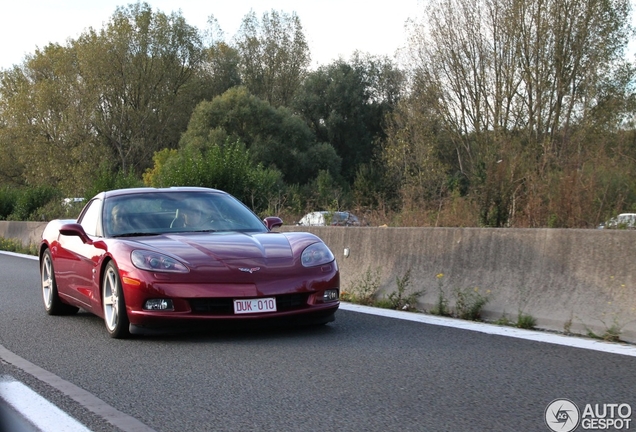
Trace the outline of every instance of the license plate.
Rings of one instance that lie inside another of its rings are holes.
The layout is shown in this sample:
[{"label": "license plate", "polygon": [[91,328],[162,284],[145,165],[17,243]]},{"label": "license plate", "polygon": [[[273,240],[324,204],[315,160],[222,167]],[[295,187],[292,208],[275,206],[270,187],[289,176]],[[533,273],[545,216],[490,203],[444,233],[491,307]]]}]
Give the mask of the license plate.
[{"label": "license plate", "polygon": [[276,302],[275,298],[261,298],[259,299],[248,299],[234,300],[234,313],[237,314],[263,313],[266,312],[276,312]]}]

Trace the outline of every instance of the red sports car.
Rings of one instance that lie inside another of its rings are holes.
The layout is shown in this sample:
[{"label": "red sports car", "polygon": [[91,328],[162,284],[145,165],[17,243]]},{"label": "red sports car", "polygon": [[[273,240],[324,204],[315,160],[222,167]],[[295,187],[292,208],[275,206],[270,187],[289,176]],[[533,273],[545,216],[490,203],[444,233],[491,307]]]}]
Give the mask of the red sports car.
[{"label": "red sports car", "polygon": [[47,313],[54,315],[73,314],[81,308],[104,318],[106,328],[111,337],[122,338],[149,328],[239,320],[292,321],[321,324],[333,321],[339,305],[339,270],[333,254],[319,238],[312,234],[295,232],[282,233],[271,230],[283,224],[281,218],[269,217],[262,221],[240,201],[223,191],[189,187],[157,189],[149,188],[123,189],[100,193],[87,203],[77,220],[53,220],[44,230],[39,252],[43,300]]}]

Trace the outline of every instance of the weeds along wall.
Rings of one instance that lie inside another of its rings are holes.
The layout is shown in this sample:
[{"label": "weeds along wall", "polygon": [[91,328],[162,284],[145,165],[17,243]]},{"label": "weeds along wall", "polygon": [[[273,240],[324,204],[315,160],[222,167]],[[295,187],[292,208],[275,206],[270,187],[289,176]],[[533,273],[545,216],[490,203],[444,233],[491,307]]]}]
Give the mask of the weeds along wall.
[{"label": "weeds along wall", "polygon": [[[284,226],[281,231],[309,231],[323,239],[335,254],[341,271],[341,290],[346,291],[365,278],[370,272],[378,274],[378,297],[386,296],[397,289],[397,281],[410,270],[410,291],[426,291],[419,299],[418,310],[429,311],[434,308],[441,294],[447,299],[449,308],[456,306],[458,290],[477,291],[488,300],[482,310],[482,318],[494,321],[506,318],[514,321],[520,313],[535,317],[537,327],[567,333],[603,335],[609,332],[618,332],[622,340],[636,343],[636,276],[634,272],[636,252],[636,231],[616,230],[543,229],[325,227],[306,227]],[[25,245],[39,241],[45,223],[0,221],[0,237],[21,240]],[[348,258],[343,252],[349,250]]]},{"label": "weeds along wall", "polygon": [[[283,227],[284,231],[310,231],[323,239],[335,254],[341,271],[341,290],[346,291],[365,277],[366,272],[380,271],[379,297],[384,296],[397,289],[397,279],[403,277],[410,268],[411,291],[426,290],[417,307],[425,311],[434,309],[441,292],[451,309],[457,301],[457,293],[475,291],[488,299],[482,310],[482,318],[494,321],[507,318],[513,321],[522,313],[536,318],[536,327],[561,332],[601,336],[618,331],[621,340],[636,342],[636,277],[634,273],[634,260],[636,256],[636,231],[616,230],[447,228],[294,227]],[[350,254],[345,257],[345,248]]]}]

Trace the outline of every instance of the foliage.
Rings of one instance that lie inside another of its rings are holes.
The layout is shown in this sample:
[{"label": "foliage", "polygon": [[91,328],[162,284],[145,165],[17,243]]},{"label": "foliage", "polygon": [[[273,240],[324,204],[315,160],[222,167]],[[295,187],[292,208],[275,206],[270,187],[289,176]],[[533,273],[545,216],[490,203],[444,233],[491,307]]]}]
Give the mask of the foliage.
[{"label": "foliage", "polygon": [[18,189],[5,187],[0,189],[0,220],[33,221],[47,221],[59,218],[76,218],[83,207],[85,202],[71,203],[64,203],[62,194],[58,189],[50,187],[25,187]]},{"label": "foliage", "polygon": [[454,315],[459,318],[463,319],[476,321],[481,319],[481,311],[483,307],[489,300],[489,291],[485,295],[480,293],[478,287],[473,290],[469,289],[461,289],[457,288],[454,290],[455,302],[455,306]]},{"label": "foliage", "polygon": [[[480,225],[493,227],[520,226],[588,227],[598,224],[600,214],[609,214],[607,198],[619,196],[619,202],[633,191],[633,168],[617,171],[612,168],[633,157],[633,146],[624,146],[622,129],[633,112],[633,67],[620,59],[629,36],[629,2],[625,0],[605,2],[581,0],[566,3],[560,0],[519,2],[502,2],[483,0],[452,0],[430,3],[421,22],[413,22],[410,28],[409,52],[411,91],[401,107],[390,116],[383,156],[391,183],[399,185],[403,211],[418,207],[430,211],[436,202],[441,208],[452,195],[453,200],[468,198],[476,205]],[[609,187],[602,187],[612,171],[623,178]],[[615,199],[609,206],[616,212]]]},{"label": "foliage", "polygon": [[7,220],[24,221],[33,220],[37,221],[46,220],[45,215],[39,210],[49,202],[54,199],[61,201],[61,196],[59,190],[49,186],[39,186],[41,187],[26,188],[20,191],[14,207],[12,213],[7,216]]},{"label": "foliage", "polygon": [[238,33],[235,38],[238,52],[240,56],[240,69],[243,83],[252,94],[266,101],[274,107],[289,106],[307,71],[310,61],[310,54],[308,46],[299,17],[295,13],[289,14],[272,10],[268,13],[264,13],[260,21],[252,10],[245,16]]},{"label": "foliage", "polygon": [[524,313],[520,311],[517,318],[516,327],[524,329],[533,329],[536,325],[536,319],[532,316],[528,314]]},{"label": "foliage", "polygon": [[431,110],[430,96],[417,90],[398,103],[392,114],[387,119],[387,138],[382,148],[381,157],[385,171],[385,181],[399,191],[403,209],[425,208],[431,204],[437,208],[437,204],[446,192],[456,190],[462,194],[456,183],[450,182],[447,174],[451,167],[442,157],[440,148],[445,140],[437,114]]},{"label": "foliage", "polygon": [[340,160],[333,149],[327,144],[316,143],[315,138],[302,120],[284,108],[275,108],[267,102],[252,95],[243,87],[236,87],[210,101],[202,102],[193,113],[189,126],[180,143],[181,147],[189,146],[202,147],[209,141],[217,142],[229,138],[231,142],[240,141],[248,148],[255,164],[260,164],[280,170],[287,184],[304,184],[316,176],[321,169],[329,171],[334,175],[338,175],[340,168]]},{"label": "foliage", "polygon": [[15,188],[6,187],[2,187],[0,190],[0,220],[6,220],[9,215],[13,213],[16,203],[18,199],[19,193]]},{"label": "foliage", "polygon": [[389,293],[385,300],[386,300],[386,307],[392,309],[401,310],[416,311],[419,297],[425,294],[425,290],[412,291],[408,289],[411,283],[411,268],[404,275],[403,277],[396,276],[396,280],[397,290]]},{"label": "foliage", "polygon": [[339,60],[310,72],[301,87],[293,103],[293,107],[302,117],[316,136],[318,141],[329,143],[342,159],[342,175],[350,182],[354,180],[358,166],[369,163],[376,150],[376,143],[384,137],[382,119],[393,107],[399,98],[402,82],[402,76],[395,66],[386,58],[363,57],[358,52],[350,62]]},{"label": "foliage", "polygon": [[164,150],[155,154],[155,165],[153,169],[146,172],[144,176],[144,180],[148,186],[159,187],[182,186],[195,186],[217,188],[225,191],[233,195],[248,205],[257,212],[268,208],[272,196],[278,193],[282,186],[280,173],[273,169],[266,169],[261,165],[255,165],[251,160],[250,153],[239,141],[229,142],[219,143],[210,142],[200,146],[189,145],[179,150]]},{"label": "foliage", "polygon": [[[276,11],[246,14],[237,33],[227,40],[212,16],[207,34],[188,24],[179,12],[166,14],[143,2],[117,8],[101,28],[91,28],[62,44],[51,43],[30,53],[21,64],[0,73],[0,184],[17,190],[54,186],[62,197],[88,197],[103,189],[137,185],[142,172],[165,177],[164,164],[187,167],[185,149],[205,161],[209,146],[240,142],[248,149],[254,174],[262,174],[263,187],[240,192],[259,209],[295,218],[315,209],[350,209],[376,225],[590,228],[619,214],[636,211],[635,66],[623,56],[630,37],[629,0],[561,0],[531,1],[452,0],[425,4],[421,18],[410,22],[408,45],[396,61],[360,53],[309,70],[310,52],[299,16]],[[37,219],[66,211],[55,198],[25,217]],[[0,191],[0,219],[9,217],[17,200]]]},{"label": "foliage", "polygon": [[168,15],[153,11],[147,3],[137,3],[126,7],[118,8],[102,30],[88,29],[75,40],[69,39],[66,45],[50,44],[27,57],[23,65],[1,73],[0,96],[0,111],[1,115],[0,144],[4,150],[0,159],[3,177],[18,185],[58,185],[67,195],[78,196],[85,192],[82,185],[93,177],[95,160],[111,160],[114,170],[139,172],[149,165],[154,151],[166,147],[175,147],[194,107],[198,102],[196,89],[188,87],[203,54],[198,30],[186,24],[179,13]]},{"label": "foliage", "polygon": [[448,305],[448,300],[445,294],[443,286],[443,280],[444,274],[440,273],[436,275],[438,282],[438,295],[436,305],[429,312],[434,315],[445,316],[451,316],[451,312]]},{"label": "foliage", "polygon": [[118,8],[104,28],[98,32],[91,30],[81,36],[74,45],[81,68],[80,72],[91,87],[91,92],[88,96],[93,98],[94,119],[91,126],[98,132],[99,142],[111,149],[118,162],[116,167],[126,172],[134,168],[146,169],[154,151],[167,147],[176,147],[179,138],[197,101],[189,91],[188,85],[203,57],[202,41],[198,30],[187,24],[180,13],[165,14],[153,11],[148,3],[138,3]]},{"label": "foliage", "polygon": [[111,170],[107,164],[101,164],[96,171],[94,179],[90,185],[86,190],[84,197],[87,201],[99,193],[105,191],[117,189],[140,187],[144,185],[133,172],[125,172],[121,170],[114,172]]},{"label": "foliage", "polygon": [[364,305],[374,305],[376,301],[376,297],[380,286],[380,278],[381,270],[378,268],[374,270],[370,266],[359,280],[353,281],[350,289],[341,292],[341,300]]},{"label": "foliage", "polygon": [[587,332],[587,336],[592,338],[599,339],[609,342],[620,342],[620,335],[622,334],[624,325],[619,323],[618,317],[614,316],[610,325],[605,320],[601,319],[601,321],[605,328],[603,334],[599,335],[589,328],[590,327],[585,326]]},{"label": "foliage", "polygon": [[333,211],[339,211],[347,207],[346,205],[349,201],[347,192],[344,188],[343,184],[336,180],[329,171],[321,170],[316,177],[307,185],[304,197],[307,204],[307,209],[317,209]]},{"label": "foliage", "polygon": [[219,96],[231,88],[242,85],[239,67],[240,61],[240,56],[237,49],[222,41],[218,41],[210,47],[205,50],[200,76],[201,93],[204,100],[210,100],[217,96]]},{"label": "foliage", "polygon": [[92,161],[103,156],[103,150],[93,139],[87,114],[90,109],[81,82],[78,78],[75,52],[72,48],[51,44],[27,57],[24,66],[1,72],[0,99],[0,111],[4,127],[0,128],[0,163],[3,178],[10,184],[20,186],[56,185],[62,189],[71,190],[90,174]]},{"label": "foliage", "polygon": [[31,255],[38,256],[38,244],[29,244],[28,246],[24,246],[21,241],[13,239],[6,239],[0,236],[0,250],[18,253]]}]

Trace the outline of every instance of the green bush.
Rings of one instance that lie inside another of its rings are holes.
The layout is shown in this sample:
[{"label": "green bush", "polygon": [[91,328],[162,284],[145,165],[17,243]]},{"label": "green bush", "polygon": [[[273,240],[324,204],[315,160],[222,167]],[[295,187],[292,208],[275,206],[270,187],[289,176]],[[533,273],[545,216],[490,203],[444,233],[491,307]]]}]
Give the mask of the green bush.
[{"label": "green bush", "polygon": [[7,216],[6,220],[25,221],[31,221],[46,220],[46,217],[39,209],[45,206],[46,204],[55,199],[61,200],[61,195],[58,189],[47,186],[38,186],[40,187],[27,188],[19,190],[15,205],[11,214]]},{"label": "green bush", "polygon": [[18,197],[17,189],[6,186],[0,189],[0,220],[5,220],[13,213]]},{"label": "green bush", "polygon": [[85,193],[83,197],[89,200],[99,193],[104,191],[137,187],[144,187],[143,183],[133,172],[116,171],[112,171],[107,165],[103,165],[98,169],[98,173],[95,179]]},{"label": "green bush", "polygon": [[403,277],[396,276],[396,280],[397,290],[389,293],[382,303],[381,307],[399,310],[417,311],[418,298],[425,294],[425,290],[421,290],[413,291],[409,289],[411,282],[411,269],[408,269]]},{"label": "green bush", "polygon": [[361,279],[352,282],[351,290],[343,290],[340,295],[341,300],[363,305],[371,306],[375,305],[377,294],[380,286],[381,272],[379,268],[373,270],[370,266]]},{"label": "green bush", "polygon": [[270,201],[276,198],[283,185],[280,172],[273,169],[267,169],[260,165],[254,165],[251,160],[250,153],[243,144],[236,142],[227,142],[223,145],[210,145],[201,149],[194,146],[187,147],[178,151],[166,150],[156,153],[154,158],[155,167],[144,174],[144,181],[150,186],[159,187],[182,186],[190,186],[209,187],[223,190],[233,195],[257,212],[264,210],[270,205]]},{"label": "green bush", "polygon": [[472,289],[460,289],[458,288],[454,290],[455,300],[455,316],[462,319],[476,321],[481,319],[481,312],[484,305],[489,301],[488,297],[489,291],[484,295],[479,292],[478,288]]}]

